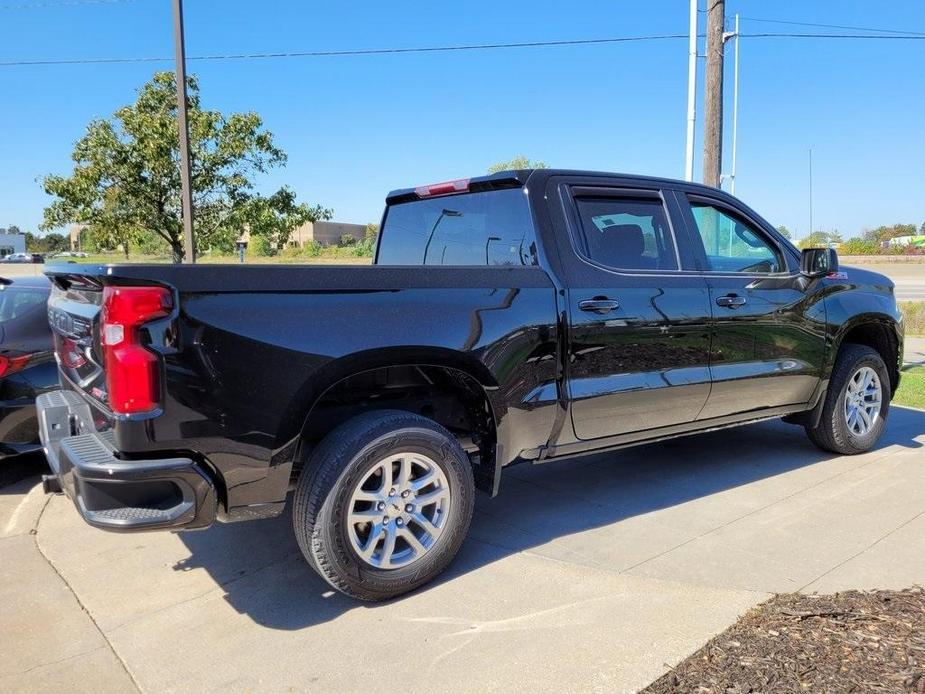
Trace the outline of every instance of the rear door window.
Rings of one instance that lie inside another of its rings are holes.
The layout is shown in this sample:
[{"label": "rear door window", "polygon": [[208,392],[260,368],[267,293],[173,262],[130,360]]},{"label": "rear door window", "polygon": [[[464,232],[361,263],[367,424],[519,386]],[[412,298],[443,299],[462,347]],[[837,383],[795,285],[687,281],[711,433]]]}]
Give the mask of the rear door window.
[{"label": "rear door window", "polygon": [[620,196],[579,196],[575,198],[580,223],[581,239],[585,255],[591,260],[609,268],[624,270],[643,270],[658,271],[679,269],[678,256],[665,209],[660,198],[636,198]]},{"label": "rear door window", "polygon": [[512,266],[531,266],[537,264],[536,244],[532,217],[524,190],[518,188],[445,196],[390,205],[382,227],[376,263],[380,265]]}]

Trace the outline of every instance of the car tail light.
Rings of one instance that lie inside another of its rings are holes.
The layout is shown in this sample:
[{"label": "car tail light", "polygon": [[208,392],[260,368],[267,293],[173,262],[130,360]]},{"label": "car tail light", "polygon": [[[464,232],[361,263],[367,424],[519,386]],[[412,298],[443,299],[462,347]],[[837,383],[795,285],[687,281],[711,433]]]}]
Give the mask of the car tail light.
[{"label": "car tail light", "polygon": [[459,179],[451,181],[423,186],[415,187],[415,193],[419,198],[423,198],[468,192],[471,179]]},{"label": "car tail light", "polygon": [[172,298],[169,290],[162,287],[133,287],[110,286],[104,287],[101,330],[109,404],[113,412],[120,414],[135,414],[152,411],[159,405],[158,356],[141,343],[140,327],[146,323],[169,315],[172,305]]},{"label": "car tail light", "polygon": [[24,369],[33,355],[30,354],[16,356],[0,355],[0,378],[8,376]]},{"label": "car tail light", "polygon": [[73,340],[68,338],[60,337],[58,350],[61,361],[68,369],[78,369],[86,365],[87,361],[83,355],[80,346]]}]

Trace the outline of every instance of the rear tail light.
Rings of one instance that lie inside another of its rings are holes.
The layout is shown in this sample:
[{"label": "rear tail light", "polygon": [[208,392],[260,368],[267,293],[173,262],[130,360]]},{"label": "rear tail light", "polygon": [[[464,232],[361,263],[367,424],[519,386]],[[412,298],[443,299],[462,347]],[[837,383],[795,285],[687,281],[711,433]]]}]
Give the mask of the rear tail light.
[{"label": "rear tail light", "polygon": [[109,404],[114,413],[121,414],[135,414],[149,412],[158,407],[160,391],[158,377],[159,367],[158,356],[141,343],[141,326],[148,322],[168,316],[173,305],[170,290],[160,287],[132,287],[110,286],[104,288],[101,331]]},{"label": "rear tail light", "polygon": [[0,355],[0,378],[8,376],[24,369],[33,355],[29,354],[16,356],[4,355]]}]

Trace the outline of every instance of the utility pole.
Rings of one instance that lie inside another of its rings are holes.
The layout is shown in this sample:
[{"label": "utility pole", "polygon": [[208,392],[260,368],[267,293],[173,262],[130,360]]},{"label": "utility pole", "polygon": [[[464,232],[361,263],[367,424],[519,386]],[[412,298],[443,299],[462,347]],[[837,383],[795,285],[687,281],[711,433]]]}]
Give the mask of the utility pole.
[{"label": "utility pole", "polygon": [[706,55],[704,145],[703,163],[704,167],[703,183],[710,186],[719,187],[721,183],[723,98],[724,14],[725,0],[707,0],[708,6]]},{"label": "utility pole", "polygon": [[696,90],[698,31],[698,0],[690,0],[689,27],[689,52],[688,75],[687,120],[685,171],[685,180],[693,181],[694,149],[694,143],[696,112]]},{"label": "utility pole", "polygon": [[176,78],[181,179],[181,194],[184,236],[184,263],[195,263],[195,249],[193,231],[193,206],[191,185],[189,131],[187,115],[187,94],[182,0],[173,0],[176,65]]},{"label": "utility pole", "polygon": [[813,235],[813,191],[812,187],[813,183],[813,173],[812,150],[810,147],[809,152],[809,235]]}]

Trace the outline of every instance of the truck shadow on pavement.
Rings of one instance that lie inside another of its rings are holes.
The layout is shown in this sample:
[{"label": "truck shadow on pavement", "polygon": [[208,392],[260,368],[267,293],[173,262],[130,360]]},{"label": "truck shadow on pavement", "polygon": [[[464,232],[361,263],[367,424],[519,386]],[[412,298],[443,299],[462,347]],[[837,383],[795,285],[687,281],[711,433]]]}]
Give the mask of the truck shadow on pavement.
[{"label": "truck shadow on pavement", "polygon": [[[422,592],[513,554],[529,550],[618,572],[632,567],[623,561],[592,551],[593,542],[554,541],[608,526],[619,535],[619,524],[645,514],[672,509],[676,512],[671,524],[683,528],[686,510],[672,508],[681,504],[838,458],[814,448],[800,428],[780,422],[770,422],[678,439],[586,458],[534,466],[521,466],[505,471],[500,495],[494,499],[478,494],[470,535],[450,568]],[[225,599],[232,607],[268,629],[297,630],[330,621],[353,609],[377,610],[377,605],[355,601],[332,590],[305,562],[293,536],[289,506],[278,519],[215,525],[207,531],[180,533],[192,556],[173,567],[178,571],[203,568],[226,592]],[[920,449],[923,444],[915,439],[925,432],[925,412],[894,407],[887,430],[877,448],[896,446]],[[645,533],[645,528],[629,528],[625,533]],[[653,548],[652,555],[664,550]]]}]

